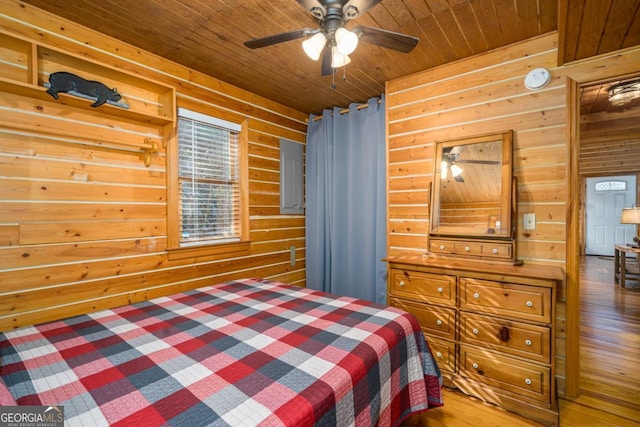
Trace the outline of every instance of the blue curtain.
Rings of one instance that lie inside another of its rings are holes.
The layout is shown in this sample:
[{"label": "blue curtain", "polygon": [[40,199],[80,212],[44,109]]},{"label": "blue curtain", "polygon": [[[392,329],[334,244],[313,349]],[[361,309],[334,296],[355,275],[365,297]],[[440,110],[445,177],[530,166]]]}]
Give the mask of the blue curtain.
[{"label": "blue curtain", "polygon": [[386,256],[386,168],[385,113],[384,99],[372,98],[366,108],[358,109],[355,104],[351,105],[348,113],[340,114],[340,108],[324,110],[321,120],[314,121],[314,115],[310,117],[306,145],[306,260],[307,284],[309,288],[386,304],[386,264],[380,260]]}]

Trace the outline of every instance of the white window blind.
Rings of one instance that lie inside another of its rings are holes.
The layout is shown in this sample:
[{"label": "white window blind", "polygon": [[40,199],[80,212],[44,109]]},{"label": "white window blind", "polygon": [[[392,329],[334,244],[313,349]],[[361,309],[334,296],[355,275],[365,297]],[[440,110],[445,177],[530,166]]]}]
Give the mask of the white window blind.
[{"label": "white window blind", "polygon": [[180,204],[180,246],[188,246],[197,244],[218,243],[240,240],[240,200],[239,137],[240,125],[222,120],[184,109],[178,109],[179,190]]}]

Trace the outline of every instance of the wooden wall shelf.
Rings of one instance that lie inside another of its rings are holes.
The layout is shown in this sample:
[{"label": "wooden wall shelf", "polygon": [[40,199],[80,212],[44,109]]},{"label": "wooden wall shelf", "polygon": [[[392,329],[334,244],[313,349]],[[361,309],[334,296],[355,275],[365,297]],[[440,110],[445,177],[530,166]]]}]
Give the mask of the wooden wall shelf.
[{"label": "wooden wall shelf", "polygon": [[[173,87],[130,74],[118,69],[95,63],[69,53],[63,52],[4,33],[0,32],[0,56],[7,59],[0,64],[0,91],[59,103],[79,108],[85,108],[118,118],[159,125],[175,123],[175,91]],[[59,71],[66,71],[77,75],[85,79],[99,81],[111,88],[116,88],[129,108],[123,108],[109,104],[104,104],[98,107],[90,107],[93,101],[64,93],[60,93],[57,101],[47,93],[45,85],[50,74]]]}]

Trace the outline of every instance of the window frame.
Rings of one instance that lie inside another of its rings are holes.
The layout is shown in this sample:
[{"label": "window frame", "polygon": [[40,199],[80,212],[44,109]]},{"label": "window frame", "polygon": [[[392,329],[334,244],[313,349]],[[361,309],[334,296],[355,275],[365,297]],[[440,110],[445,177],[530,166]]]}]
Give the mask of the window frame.
[{"label": "window frame", "polygon": [[[248,136],[248,119],[243,119],[238,123],[237,116],[232,116],[216,110],[211,111],[202,108],[179,108],[175,123],[169,126],[167,132],[167,193],[167,251],[169,260],[215,255],[235,255],[248,254],[250,248],[249,229],[249,207]],[[181,247],[180,230],[179,154],[178,139],[178,126],[181,109],[194,113],[196,116],[200,114],[210,118],[214,121],[219,120],[239,124],[240,128],[238,135],[240,193],[239,197],[240,209],[240,237],[239,241],[208,241],[201,244],[191,243]]]}]

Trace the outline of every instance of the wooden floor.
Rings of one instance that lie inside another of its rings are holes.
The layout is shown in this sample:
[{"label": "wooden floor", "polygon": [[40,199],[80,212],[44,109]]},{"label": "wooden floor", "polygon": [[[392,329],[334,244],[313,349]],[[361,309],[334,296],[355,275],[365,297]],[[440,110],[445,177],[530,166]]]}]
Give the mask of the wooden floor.
[{"label": "wooden floor", "polygon": [[[560,427],[589,426],[623,427],[640,425],[640,290],[623,289],[614,284],[613,260],[605,257],[587,256],[582,259],[581,271],[581,395],[573,401],[560,400]],[[410,418],[403,423],[401,427],[449,427],[466,426],[481,427],[506,426],[513,427],[542,425],[455,391],[444,389],[444,407],[436,408]]]}]

